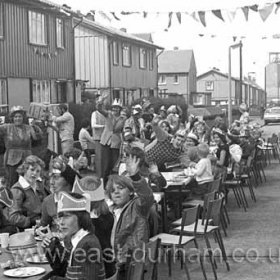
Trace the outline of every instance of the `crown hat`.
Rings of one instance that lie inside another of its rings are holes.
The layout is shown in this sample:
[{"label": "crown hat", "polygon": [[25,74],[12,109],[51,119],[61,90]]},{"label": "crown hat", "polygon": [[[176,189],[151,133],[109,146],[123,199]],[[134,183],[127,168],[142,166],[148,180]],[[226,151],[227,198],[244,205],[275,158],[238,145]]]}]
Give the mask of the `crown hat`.
[{"label": "crown hat", "polygon": [[24,110],[23,106],[13,106],[10,111],[10,115],[12,115],[16,113],[17,112],[25,113],[27,111],[25,110]]},{"label": "crown hat", "polygon": [[4,205],[8,207],[12,207],[13,203],[13,201],[12,196],[11,198],[6,188],[0,188],[0,202],[4,204]]},{"label": "crown hat", "polygon": [[61,192],[59,198],[57,208],[57,213],[65,212],[69,212],[88,211],[86,212],[90,213],[90,200],[88,196],[84,195],[83,196],[82,198],[75,198],[71,196],[71,194],[65,192]]},{"label": "crown hat", "polygon": [[122,105],[122,101],[119,99],[114,99],[113,104],[112,102],[112,107],[118,107],[122,108],[123,106]]},{"label": "crown hat", "polygon": [[80,183],[78,178],[76,175],[75,181],[73,185],[72,193],[73,192],[78,193],[84,195],[85,193],[89,195],[90,199],[91,202],[104,200],[105,199],[104,186],[103,179],[101,179],[100,178],[101,182],[100,186],[96,189],[92,191],[88,190],[85,190]]}]

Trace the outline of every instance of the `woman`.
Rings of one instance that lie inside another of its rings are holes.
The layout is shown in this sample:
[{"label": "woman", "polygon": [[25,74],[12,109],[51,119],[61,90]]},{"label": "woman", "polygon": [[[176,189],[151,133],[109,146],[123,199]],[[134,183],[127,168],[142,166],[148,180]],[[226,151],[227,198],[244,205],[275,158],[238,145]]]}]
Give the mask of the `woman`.
[{"label": "woman", "polygon": [[4,155],[4,166],[6,171],[6,175],[8,180],[8,186],[10,187],[16,183],[18,179],[17,168],[21,165],[23,161],[27,156],[31,155],[31,146],[32,140],[38,140],[42,138],[42,131],[37,126],[35,133],[34,127],[26,124],[24,124],[25,110],[20,106],[15,106],[11,108],[10,117],[12,123],[8,124],[4,124],[0,126],[0,138],[4,139],[6,151]]},{"label": "woman", "polygon": [[195,133],[197,134],[199,143],[205,143],[209,145],[210,141],[210,136],[209,129],[205,122],[203,121],[198,121],[195,125]]},{"label": "woman", "polygon": [[36,220],[40,219],[41,217],[42,201],[48,194],[47,190],[44,187],[40,182],[40,178],[41,172],[44,167],[44,162],[38,157],[33,155],[29,155],[24,161],[22,165],[18,168],[18,172],[20,175],[18,182],[13,185],[11,190],[13,197],[13,204],[9,210],[9,220],[12,224],[16,226],[21,230],[32,227],[36,224]]},{"label": "woman", "polygon": [[[47,196],[44,200],[42,204],[42,212],[40,224],[43,227],[50,226],[51,231],[58,232],[57,208],[57,204],[59,197],[60,192],[70,192],[74,183],[75,177],[79,175],[67,164],[67,160],[64,156],[59,156],[53,160],[51,168],[50,181],[50,188],[51,194]],[[39,231],[43,228],[39,228]]]},{"label": "woman", "polygon": [[64,242],[65,247],[62,245],[57,237],[52,237],[51,234],[46,235],[42,243],[42,247],[46,249],[46,256],[53,270],[53,275],[52,279],[56,279],[97,280],[101,280],[105,278],[104,266],[101,253],[102,251],[100,244],[97,238],[94,234],[94,229],[90,217],[90,204],[88,199],[80,194],[62,192],[59,199],[57,211],[60,218],[60,227]]},{"label": "woman", "polygon": [[220,129],[218,128],[214,129],[213,130],[213,139],[217,146],[218,147],[216,151],[216,160],[217,158],[216,165],[217,169],[215,173],[216,173],[217,176],[218,174],[223,175],[226,171],[227,166],[228,168],[230,157],[229,146],[228,146],[225,133]]},{"label": "woman", "polygon": [[119,279],[124,279],[125,275],[125,264],[127,260],[127,255],[129,251],[141,247],[143,243],[148,242],[149,237],[148,215],[154,201],[153,194],[146,181],[146,180],[139,175],[139,167],[140,159],[136,159],[136,157],[129,156],[126,161],[126,166],[129,178],[125,176],[111,175],[106,188],[109,197],[113,203],[110,209],[114,215],[114,224],[111,236],[111,243],[116,255],[119,272]]},{"label": "woman", "polygon": [[80,182],[76,180],[72,190],[72,192],[83,194],[86,193],[90,196],[91,203],[90,214],[91,220],[95,229],[95,233],[100,243],[101,247],[103,251],[103,256],[106,278],[107,279],[113,276],[116,272],[116,268],[110,239],[114,221],[113,215],[110,211],[108,205],[105,200],[105,196],[103,182],[102,180],[95,176],[86,176],[80,180]]}]

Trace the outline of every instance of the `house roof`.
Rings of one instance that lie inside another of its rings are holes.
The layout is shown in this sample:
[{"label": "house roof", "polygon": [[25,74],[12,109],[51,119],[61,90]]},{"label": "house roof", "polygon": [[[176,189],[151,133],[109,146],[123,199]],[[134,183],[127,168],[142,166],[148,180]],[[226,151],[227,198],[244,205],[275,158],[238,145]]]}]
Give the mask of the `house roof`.
[{"label": "house roof", "polygon": [[156,45],[149,41],[143,39],[134,35],[112,27],[104,26],[97,22],[89,20],[90,19],[83,18],[83,20],[82,22],[87,25],[93,27],[97,30],[110,36],[115,36],[123,38],[123,39],[136,41],[139,43],[147,45],[151,47],[154,47],[158,49],[163,49],[165,48]]},{"label": "house roof", "polygon": [[191,62],[194,56],[193,54],[193,50],[167,50],[162,53],[162,54],[158,56],[158,72],[161,73],[189,73],[191,65]]},{"label": "house roof", "polygon": [[[212,74],[216,74],[224,77],[228,79],[228,75],[227,73],[223,73],[215,69],[212,69],[198,76],[197,77],[197,81],[206,77]],[[247,78],[244,78],[242,82],[243,84],[247,84],[260,90],[263,90],[263,88],[259,86],[256,82]],[[240,79],[235,77],[231,77],[232,80],[239,81]]]},{"label": "house roof", "polygon": [[146,41],[148,41],[152,43],[153,43],[152,34],[150,33],[134,33],[136,34],[132,34],[132,35],[140,38]]}]

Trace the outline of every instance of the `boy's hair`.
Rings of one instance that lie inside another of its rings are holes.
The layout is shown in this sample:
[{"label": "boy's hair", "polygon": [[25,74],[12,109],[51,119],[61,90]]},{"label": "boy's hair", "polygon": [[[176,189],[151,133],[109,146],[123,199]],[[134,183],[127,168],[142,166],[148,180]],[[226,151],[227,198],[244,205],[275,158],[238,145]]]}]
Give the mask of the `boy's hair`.
[{"label": "boy's hair", "polygon": [[140,167],[144,166],[148,166],[148,165],[145,153],[141,148],[137,147],[126,147],[124,151],[128,157],[130,154],[133,158],[134,156],[138,159],[140,159],[139,166]]},{"label": "boy's hair", "polygon": [[90,120],[86,118],[84,118],[83,120],[82,118],[81,125],[82,128],[88,128],[86,127],[90,126]]},{"label": "boy's hair", "polygon": [[43,161],[38,157],[34,155],[30,155],[26,157],[24,161],[17,169],[17,173],[20,175],[24,175],[24,174],[28,169],[31,165],[33,167],[37,166],[40,166],[43,170],[45,166],[45,165]]},{"label": "boy's hair", "polygon": [[198,145],[197,148],[198,155],[203,158],[206,158],[208,156],[209,152],[209,148],[208,144],[204,143],[202,143]]},{"label": "boy's hair", "polygon": [[131,179],[125,176],[121,175],[121,176],[114,174],[112,175],[110,175],[106,186],[106,191],[109,198],[111,199],[111,194],[113,191],[113,187],[114,183],[118,185],[120,185],[127,188],[132,192],[134,192],[134,188]]}]

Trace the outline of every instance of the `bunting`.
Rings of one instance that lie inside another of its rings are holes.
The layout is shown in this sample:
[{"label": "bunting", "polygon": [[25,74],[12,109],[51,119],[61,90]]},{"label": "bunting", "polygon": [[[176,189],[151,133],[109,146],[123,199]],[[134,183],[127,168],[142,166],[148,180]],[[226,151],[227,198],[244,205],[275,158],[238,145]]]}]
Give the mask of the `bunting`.
[{"label": "bunting", "polygon": [[243,7],[241,8],[244,14],[246,22],[247,20],[248,22],[249,12],[249,7],[245,6],[247,7]]},{"label": "bunting", "polygon": [[272,12],[273,10],[274,4],[269,4],[271,5],[268,5],[265,7],[261,9],[259,9],[259,12],[262,19],[264,22],[267,19]]},{"label": "bunting", "polygon": [[[238,7],[233,10],[225,10],[227,16],[230,22],[234,20],[238,9],[241,9],[244,15],[246,22],[249,18],[249,13],[250,11],[254,12],[258,12],[263,22],[267,20],[267,19],[273,11],[275,6],[275,13],[276,15],[280,7],[280,1],[276,2],[270,3],[261,8],[258,4],[248,6]],[[226,21],[223,16],[222,9],[216,9],[214,10],[203,10],[188,12],[168,12],[168,22],[166,32],[172,25],[173,14],[175,13],[179,24],[183,23],[182,22],[182,14],[186,14],[191,17],[196,21],[201,23],[205,28],[207,25],[206,19],[206,15],[209,11],[215,16],[224,22]],[[99,15],[106,20],[111,21],[112,19],[105,12],[99,11]],[[121,16],[125,16],[133,14],[139,14],[140,12],[121,11],[120,14]],[[118,21],[122,20],[117,16],[115,12],[110,12],[114,19]],[[144,11],[142,13],[144,18],[148,17],[148,12]],[[158,15],[162,12],[155,12],[156,15]]]},{"label": "bunting", "polygon": [[198,12],[199,18],[204,27],[206,27],[205,12],[206,11],[200,11]]},{"label": "bunting", "polygon": [[212,10],[212,13],[217,17],[223,21],[224,21],[221,11],[222,10]]}]

